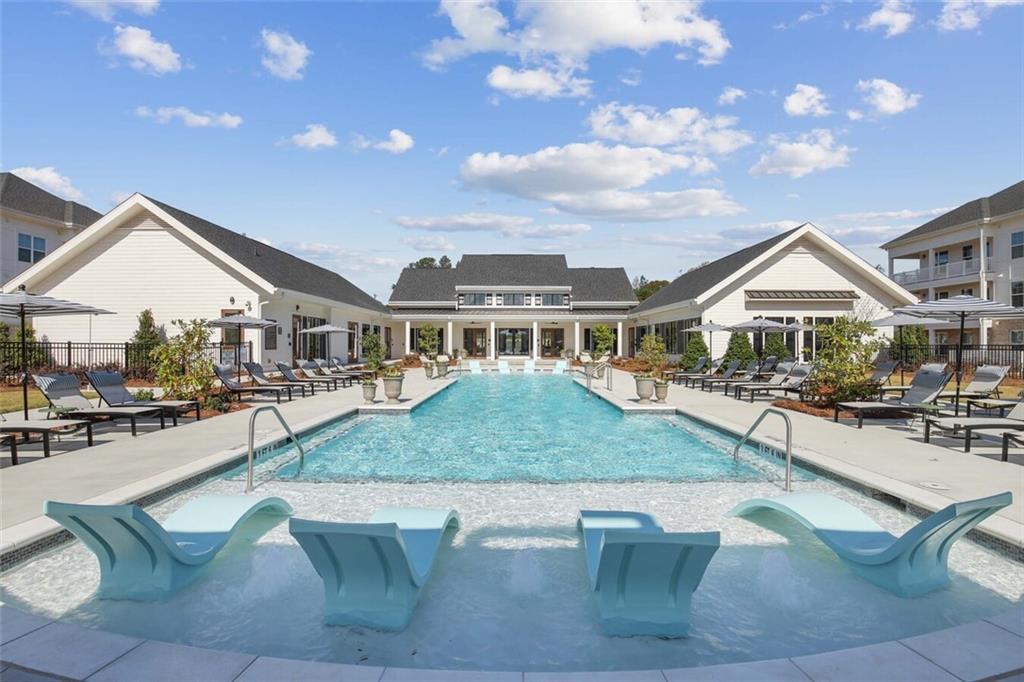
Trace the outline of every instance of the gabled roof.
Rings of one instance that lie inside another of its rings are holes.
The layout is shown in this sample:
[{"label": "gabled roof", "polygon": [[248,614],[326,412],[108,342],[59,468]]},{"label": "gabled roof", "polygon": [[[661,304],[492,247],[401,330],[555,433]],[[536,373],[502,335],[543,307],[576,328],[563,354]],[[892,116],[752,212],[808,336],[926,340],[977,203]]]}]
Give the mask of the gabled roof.
[{"label": "gabled roof", "polygon": [[987,197],[977,198],[933,219],[922,225],[882,245],[883,250],[897,244],[946,229],[1003,215],[1024,209],[1024,180]]},{"label": "gabled roof", "polygon": [[246,236],[223,227],[152,198],[145,197],[182,224],[219,249],[275,286],[380,312],[388,312],[383,304],[337,273]]},{"label": "gabled roof", "polygon": [[390,298],[393,306],[402,303],[456,301],[458,287],[476,286],[499,288],[503,286],[571,287],[573,302],[621,302],[625,305],[635,303],[636,299],[624,268],[568,268],[565,255],[501,254],[464,255],[454,268],[404,268]]},{"label": "gabled roof", "polygon": [[0,174],[0,207],[18,211],[63,223],[75,227],[86,227],[100,218],[102,214],[85,205],[59,197],[12,173],[4,172]]},{"label": "gabled roof", "polygon": [[636,306],[631,312],[636,313],[695,298],[722,282],[742,267],[752,262],[771,248],[785,240],[804,226],[801,226],[772,237],[768,239],[686,272]]}]

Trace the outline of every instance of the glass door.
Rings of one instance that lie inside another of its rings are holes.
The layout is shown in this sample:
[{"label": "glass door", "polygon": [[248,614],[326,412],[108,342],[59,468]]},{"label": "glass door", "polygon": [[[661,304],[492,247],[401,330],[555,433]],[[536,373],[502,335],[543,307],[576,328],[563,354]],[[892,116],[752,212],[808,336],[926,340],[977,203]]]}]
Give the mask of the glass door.
[{"label": "glass door", "polygon": [[527,328],[499,328],[497,331],[497,349],[498,355],[509,356],[525,356],[530,354],[530,330]]},{"label": "glass door", "polygon": [[487,333],[487,329],[477,328],[468,328],[463,330],[463,347],[466,353],[467,357],[479,358],[487,356],[487,343],[486,339]]},{"label": "glass door", "polygon": [[558,328],[552,329],[541,329],[541,356],[547,358],[559,358],[565,349],[564,340],[564,329]]}]

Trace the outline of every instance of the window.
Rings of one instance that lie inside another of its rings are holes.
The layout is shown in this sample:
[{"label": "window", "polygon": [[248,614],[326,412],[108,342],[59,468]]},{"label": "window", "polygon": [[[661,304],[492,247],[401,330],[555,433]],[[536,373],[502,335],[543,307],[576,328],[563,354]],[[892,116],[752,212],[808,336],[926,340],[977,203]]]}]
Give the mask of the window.
[{"label": "window", "polygon": [[1016,346],[1024,346],[1024,330],[1011,330],[1009,333],[1009,340],[1011,345]]},{"label": "window", "polygon": [[44,238],[37,237],[19,232],[18,237],[18,261],[28,263],[35,263],[42,259],[46,254],[46,243]]},{"label": "window", "polygon": [[275,325],[264,328],[264,350],[277,350],[279,327]]},{"label": "window", "polygon": [[962,288],[960,293],[962,294],[960,295],[966,295],[973,296],[973,290],[972,286],[967,288]]},{"label": "window", "polygon": [[508,306],[525,306],[525,294],[503,294],[502,297],[503,305]]},{"label": "window", "polygon": [[471,293],[464,295],[463,305],[470,306],[482,306],[487,304],[487,296],[482,293]]},{"label": "window", "polygon": [[542,306],[560,306],[564,305],[563,300],[564,302],[563,294],[542,294]]},{"label": "window", "polygon": [[939,292],[936,296],[936,300],[941,300],[948,299],[949,297],[949,292]]},{"label": "window", "polygon": [[949,261],[949,251],[940,251],[935,254],[935,264],[938,266],[946,265]]},{"label": "window", "polygon": [[1020,307],[1024,306],[1024,281],[1015,281],[1011,283],[1011,305],[1015,307]]},{"label": "window", "polygon": [[973,245],[966,245],[962,247],[962,259],[966,261],[972,260],[974,255]]},{"label": "window", "polygon": [[1011,257],[1015,259],[1024,257],[1024,231],[1011,233]]}]

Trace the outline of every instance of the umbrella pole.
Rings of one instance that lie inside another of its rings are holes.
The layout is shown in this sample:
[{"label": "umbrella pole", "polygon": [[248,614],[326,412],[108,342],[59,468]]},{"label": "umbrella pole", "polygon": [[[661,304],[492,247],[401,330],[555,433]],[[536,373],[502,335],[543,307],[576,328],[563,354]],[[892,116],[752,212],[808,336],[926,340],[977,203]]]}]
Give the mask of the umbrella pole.
[{"label": "umbrella pole", "polygon": [[900,384],[901,386],[905,384],[904,377],[904,367],[906,359],[906,354],[903,333],[903,326],[898,327],[900,355],[899,361],[900,371]]},{"label": "umbrella pole", "polygon": [[959,407],[962,369],[962,359],[963,339],[966,313],[961,312],[960,317],[959,333],[956,357],[956,386],[955,409],[955,416],[959,415]]},{"label": "umbrella pole", "polygon": [[29,419],[28,410],[28,363],[27,352],[25,312],[24,303],[19,306],[20,327],[21,358],[22,372],[22,376],[23,414],[26,421]]},{"label": "umbrella pole", "polygon": [[238,327],[238,334],[236,344],[236,365],[237,377],[240,384],[241,381],[241,376],[240,357],[242,334],[243,325],[239,324]]}]

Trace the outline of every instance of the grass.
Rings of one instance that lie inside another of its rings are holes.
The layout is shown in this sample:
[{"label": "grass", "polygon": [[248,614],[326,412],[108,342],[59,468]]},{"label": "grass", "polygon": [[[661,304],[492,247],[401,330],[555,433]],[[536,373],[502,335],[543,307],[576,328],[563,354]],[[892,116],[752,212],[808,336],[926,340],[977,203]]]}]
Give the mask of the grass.
[{"label": "grass", "polygon": [[[18,411],[22,409],[22,393],[20,387],[4,387],[0,392],[0,413],[6,413]],[[30,387],[28,395],[28,405],[30,409],[47,407],[47,402],[45,396],[35,388]],[[83,391],[84,395],[90,399],[94,399],[98,397],[96,393],[91,391]]]}]

